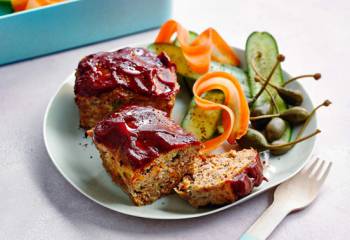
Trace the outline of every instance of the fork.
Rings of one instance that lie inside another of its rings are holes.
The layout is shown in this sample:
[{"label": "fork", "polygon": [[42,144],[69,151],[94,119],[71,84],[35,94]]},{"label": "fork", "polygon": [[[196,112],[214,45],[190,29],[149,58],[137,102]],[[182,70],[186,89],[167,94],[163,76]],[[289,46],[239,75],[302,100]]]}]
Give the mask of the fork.
[{"label": "fork", "polygon": [[239,240],[262,240],[267,238],[277,226],[287,215],[293,211],[303,209],[312,203],[316,198],[321,187],[328,175],[332,165],[332,162],[327,162],[318,158],[314,158],[311,163],[293,177],[277,187],[274,194],[274,201],[251,227],[247,231]]}]

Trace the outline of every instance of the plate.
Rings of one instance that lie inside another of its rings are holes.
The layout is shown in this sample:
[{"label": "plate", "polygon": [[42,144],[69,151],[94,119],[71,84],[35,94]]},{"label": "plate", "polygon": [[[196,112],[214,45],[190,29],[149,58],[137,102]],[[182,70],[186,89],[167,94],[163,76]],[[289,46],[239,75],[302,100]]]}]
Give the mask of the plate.
[{"label": "plate", "polygon": [[[192,207],[186,202],[174,194],[162,198],[150,205],[140,207],[134,206],[130,199],[118,186],[113,183],[111,179],[102,166],[98,152],[90,139],[85,138],[83,130],[78,127],[79,123],[79,116],[78,109],[74,101],[74,94],[73,89],[75,77],[72,73],[60,86],[48,105],[44,119],[43,131],[45,144],[49,155],[60,173],[79,191],[87,197],[99,204],[112,210],[129,215],[146,218],[159,219],[181,219],[199,217],[215,213],[237,205],[254,197],[288,179],[293,176],[304,166],[312,152],[315,142],[315,138],[308,140],[297,145],[288,153],[278,157],[273,157],[269,160],[269,164],[264,171],[264,175],[268,178],[269,182],[263,182],[260,187],[255,188],[251,194],[227,206],[196,209]],[[177,97],[175,107],[172,115],[174,120],[179,122],[184,115],[191,99],[190,95],[182,90]],[[307,93],[299,83],[294,83],[289,86],[299,90],[304,94],[304,98],[303,106],[307,109],[312,109],[313,105]],[[316,118],[314,117],[306,130],[305,134],[313,132],[317,125]],[[240,49],[235,49],[243,61],[244,59],[244,51]],[[284,73],[286,78],[290,76],[286,73]],[[241,66],[245,67],[244,61]]]}]

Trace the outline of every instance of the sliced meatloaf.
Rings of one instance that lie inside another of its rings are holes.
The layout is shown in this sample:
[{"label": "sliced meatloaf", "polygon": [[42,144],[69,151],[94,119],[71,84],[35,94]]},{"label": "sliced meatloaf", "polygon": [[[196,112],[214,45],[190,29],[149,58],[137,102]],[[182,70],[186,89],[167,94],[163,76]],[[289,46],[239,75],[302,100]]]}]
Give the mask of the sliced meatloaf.
[{"label": "sliced meatloaf", "polygon": [[190,175],[186,175],[175,190],[179,196],[187,200],[193,207],[199,207],[209,205],[221,205],[231,203],[251,192],[254,186],[259,186],[263,180],[263,167],[257,151],[250,149],[246,149],[241,151],[236,151],[232,150],[223,154],[195,157],[192,173]]},{"label": "sliced meatloaf", "polygon": [[102,52],[90,55],[81,60],[76,71],[76,79],[74,88],[75,96],[75,100],[80,112],[80,126],[86,129],[92,128],[97,122],[101,120],[107,115],[115,111],[124,104],[136,104],[146,106],[151,106],[164,111],[170,114],[175,102],[175,97],[179,89],[176,76],[175,65],[171,63],[167,55],[163,52],[158,56],[144,48],[125,48],[112,52]]},{"label": "sliced meatloaf", "polygon": [[87,132],[92,137],[95,144],[100,153],[104,166],[111,176],[113,180],[125,190],[136,205],[142,205],[149,204],[158,199],[162,196],[170,193],[178,184],[185,174],[189,174],[194,159],[198,152],[201,146],[200,142],[192,135],[185,132],[182,128],[167,117],[167,113],[151,107],[145,107],[133,105],[123,107],[117,112],[112,114],[97,124],[95,128]]}]

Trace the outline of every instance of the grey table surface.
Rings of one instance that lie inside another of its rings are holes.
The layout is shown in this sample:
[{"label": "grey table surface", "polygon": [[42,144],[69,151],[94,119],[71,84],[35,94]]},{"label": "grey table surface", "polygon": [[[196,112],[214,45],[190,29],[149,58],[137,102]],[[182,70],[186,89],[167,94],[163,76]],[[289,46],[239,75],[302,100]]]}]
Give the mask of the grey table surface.
[{"label": "grey table surface", "polygon": [[[0,133],[1,142],[0,153],[0,239],[190,239],[237,239],[255,220],[272,201],[273,192],[269,191],[241,205],[213,215],[197,219],[176,221],[165,221],[141,219],[123,215],[104,208],[91,201],[78,192],[60,175],[51,162],[44,146],[42,130],[44,112],[49,100],[59,85],[74,69],[81,58],[90,53],[136,43],[153,41],[156,31],[151,31],[34,59],[0,67],[0,120],[1,124]],[[272,33],[278,40],[281,52],[287,57],[283,67],[293,74],[320,72],[324,75],[321,81],[306,80],[303,84],[316,104],[329,97],[334,103],[331,108],[321,110],[318,115],[319,127],[323,132],[318,138],[315,152],[323,158],[334,161],[334,167],[318,199],[311,207],[288,216],[272,235],[270,239],[348,239],[350,214],[350,149],[349,145],[350,125],[349,71],[350,41],[349,21],[350,13],[350,1],[327,1],[323,0],[295,1],[262,0],[254,1],[193,1],[175,0],[174,5],[174,18],[181,22],[190,29],[200,31],[209,26],[215,27],[233,46],[243,47],[247,37],[253,30],[266,30]]]}]

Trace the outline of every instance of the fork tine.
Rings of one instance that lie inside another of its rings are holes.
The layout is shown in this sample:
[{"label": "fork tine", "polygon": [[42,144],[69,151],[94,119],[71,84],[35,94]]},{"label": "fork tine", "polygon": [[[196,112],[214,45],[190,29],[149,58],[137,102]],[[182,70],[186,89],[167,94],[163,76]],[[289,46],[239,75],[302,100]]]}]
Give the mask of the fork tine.
[{"label": "fork tine", "polygon": [[303,169],[301,173],[303,174],[310,175],[310,174],[317,165],[318,161],[319,163],[319,159],[320,158],[316,157],[315,160],[312,160],[313,162],[309,164],[308,165],[308,166]]},{"label": "fork tine", "polygon": [[329,173],[332,166],[332,162],[329,162],[327,167],[323,174],[319,176],[319,181],[320,185],[322,185],[327,177]]},{"label": "fork tine", "polygon": [[320,177],[323,169],[323,165],[324,166],[326,162],[323,160],[322,159],[321,164],[318,165],[312,173],[310,173],[310,177],[315,177],[317,179]]}]

